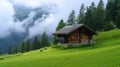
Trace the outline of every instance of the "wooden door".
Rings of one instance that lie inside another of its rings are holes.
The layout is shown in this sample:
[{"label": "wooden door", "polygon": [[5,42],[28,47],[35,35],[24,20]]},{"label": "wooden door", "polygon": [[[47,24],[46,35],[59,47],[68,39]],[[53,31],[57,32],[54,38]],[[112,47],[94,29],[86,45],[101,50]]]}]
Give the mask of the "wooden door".
[{"label": "wooden door", "polygon": [[81,34],[81,44],[88,44],[89,42],[89,38],[87,34]]}]

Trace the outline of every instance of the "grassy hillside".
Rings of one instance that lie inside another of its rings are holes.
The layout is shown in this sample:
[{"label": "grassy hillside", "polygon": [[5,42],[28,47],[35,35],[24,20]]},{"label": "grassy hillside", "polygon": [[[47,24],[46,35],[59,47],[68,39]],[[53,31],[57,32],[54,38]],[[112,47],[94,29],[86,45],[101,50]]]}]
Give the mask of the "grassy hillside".
[{"label": "grassy hillside", "polygon": [[0,67],[120,67],[120,30],[116,29],[117,30],[114,30],[106,32],[99,33],[98,35],[94,36],[94,38],[96,41],[98,43],[93,46],[89,47],[84,47],[68,49],[62,49],[52,48],[44,49],[43,52],[40,52],[40,50],[32,51],[27,53],[14,55],[5,55],[1,57],[4,57],[4,60],[0,60]]}]

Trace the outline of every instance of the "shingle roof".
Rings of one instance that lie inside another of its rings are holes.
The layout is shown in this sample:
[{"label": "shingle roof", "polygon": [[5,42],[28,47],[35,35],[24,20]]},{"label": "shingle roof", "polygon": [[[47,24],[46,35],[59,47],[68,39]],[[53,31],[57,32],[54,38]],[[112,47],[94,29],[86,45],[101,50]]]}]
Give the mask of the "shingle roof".
[{"label": "shingle roof", "polygon": [[93,30],[89,27],[83,24],[79,24],[75,25],[67,26],[63,28],[58,31],[57,30],[54,34],[53,32],[53,35],[66,35],[73,32],[74,31],[84,26],[88,28],[93,32],[95,31]]}]

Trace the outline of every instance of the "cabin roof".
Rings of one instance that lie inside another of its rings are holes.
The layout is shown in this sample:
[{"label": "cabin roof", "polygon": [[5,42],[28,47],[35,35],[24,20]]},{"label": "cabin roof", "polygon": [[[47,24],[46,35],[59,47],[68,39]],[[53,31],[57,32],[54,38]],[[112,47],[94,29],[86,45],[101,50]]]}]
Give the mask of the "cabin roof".
[{"label": "cabin roof", "polygon": [[75,25],[67,26],[59,30],[52,34],[55,35],[67,35],[80,28],[84,26],[90,30],[95,34],[97,33],[92,29],[86,25],[82,24],[79,24]]}]

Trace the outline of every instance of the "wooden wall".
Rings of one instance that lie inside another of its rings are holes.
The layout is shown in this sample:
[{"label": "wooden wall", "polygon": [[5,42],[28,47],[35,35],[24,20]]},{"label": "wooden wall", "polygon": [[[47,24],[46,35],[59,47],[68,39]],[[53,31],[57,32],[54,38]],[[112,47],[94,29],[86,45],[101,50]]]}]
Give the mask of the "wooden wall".
[{"label": "wooden wall", "polygon": [[77,43],[86,44],[90,43],[91,38],[92,40],[92,35],[94,35],[90,32],[92,31],[90,31],[86,28],[82,28],[80,29],[79,29],[68,35],[61,35],[57,36],[58,38],[58,40],[61,44],[61,42],[64,43]]},{"label": "wooden wall", "polygon": [[71,43],[83,43],[84,44],[89,43],[90,35],[89,36],[90,33],[84,28],[80,30],[79,29],[75,31],[68,36],[68,42]]},{"label": "wooden wall", "polygon": [[79,43],[80,39],[80,35],[78,30],[74,32],[68,36],[68,39],[69,43]]}]

